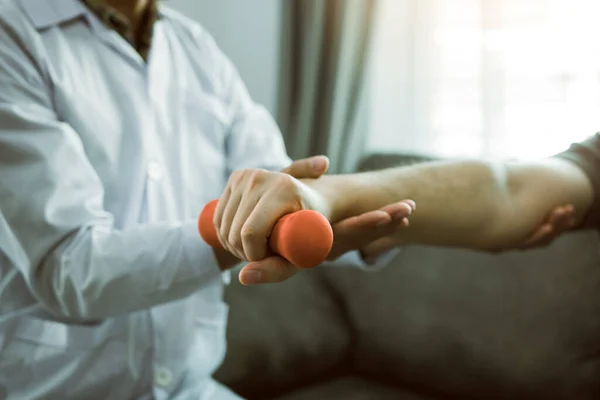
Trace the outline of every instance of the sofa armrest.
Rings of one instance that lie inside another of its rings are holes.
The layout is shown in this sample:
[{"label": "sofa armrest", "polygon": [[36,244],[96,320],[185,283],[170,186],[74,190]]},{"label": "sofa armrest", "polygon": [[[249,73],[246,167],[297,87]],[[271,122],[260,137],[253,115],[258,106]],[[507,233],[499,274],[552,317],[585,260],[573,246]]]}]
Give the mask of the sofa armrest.
[{"label": "sofa armrest", "polygon": [[249,287],[242,286],[237,279],[233,279],[225,294],[225,300],[231,305],[227,332],[228,350],[224,362],[215,375],[216,379],[246,398],[271,398],[309,384],[341,373],[351,356],[352,333],[340,301],[323,278],[323,269],[317,269],[301,273],[281,284]]}]

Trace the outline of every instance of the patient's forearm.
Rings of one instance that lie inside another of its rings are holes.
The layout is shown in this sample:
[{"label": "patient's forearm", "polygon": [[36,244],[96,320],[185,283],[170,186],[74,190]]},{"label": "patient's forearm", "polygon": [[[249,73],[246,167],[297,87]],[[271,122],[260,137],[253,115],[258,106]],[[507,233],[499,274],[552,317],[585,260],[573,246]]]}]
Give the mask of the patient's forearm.
[{"label": "patient's forearm", "polygon": [[487,246],[486,232],[491,229],[490,222],[499,217],[508,205],[508,197],[505,169],[502,165],[476,161],[465,161],[456,163],[436,162],[401,168],[350,175],[326,176],[314,183],[315,187],[333,201],[333,207],[331,219],[335,221],[376,209],[403,199],[413,199],[418,207],[410,218],[410,229],[402,231],[403,239],[408,242],[454,246],[479,247]]},{"label": "patient's forearm", "polygon": [[510,248],[521,245],[532,230],[541,224],[547,214],[553,207],[564,204],[575,204],[579,220],[591,203],[591,190],[586,178],[579,169],[562,161],[553,160],[546,163],[526,164],[506,164],[477,161],[427,163],[414,166],[350,175],[327,176],[310,184],[330,199],[332,206],[331,220],[335,221],[376,209],[403,199],[413,199],[418,207],[410,218],[410,228],[399,233],[405,243],[414,243],[496,250]]}]

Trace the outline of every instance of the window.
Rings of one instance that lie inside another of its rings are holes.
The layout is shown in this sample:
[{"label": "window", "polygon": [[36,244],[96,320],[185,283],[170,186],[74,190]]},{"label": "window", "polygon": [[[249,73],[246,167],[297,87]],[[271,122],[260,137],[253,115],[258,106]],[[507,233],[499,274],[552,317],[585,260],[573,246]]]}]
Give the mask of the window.
[{"label": "window", "polygon": [[506,158],[533,159],[552,155],[600,130],[600,23],[600,3],[596,0],[381,0],[377,16],[371,67],[369,75],[371,133],[369,146],[372,151],[391,151],[414,152],[451,156],[486,156]]}]

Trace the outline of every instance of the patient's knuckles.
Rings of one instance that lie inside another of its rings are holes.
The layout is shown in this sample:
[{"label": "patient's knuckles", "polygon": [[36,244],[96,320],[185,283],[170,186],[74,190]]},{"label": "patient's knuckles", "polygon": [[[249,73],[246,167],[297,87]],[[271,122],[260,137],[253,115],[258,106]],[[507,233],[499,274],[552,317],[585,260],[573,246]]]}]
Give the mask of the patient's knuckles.
[{"label": "patient's knuckles", "polygon": [[270,183],[275,175],[275,173],[266,170],[258,169],[251,169],[246,171],[245,179],[248,185],[248,188],[253,189],[259,188]]},{"label": "patient's knuckles", "polygon": [[244,178],[246,171],[244,170],[236,170],[231,173],[229,177],[228,184],[229,188],[233,191]]},{"label": "patient's knuckles", "polygon": [[238,251],[243,251],[242,239],[239,231],[235,229],[232,229],[229,233],[228,238],[228,242],[230,246]]},{"label": "patient's knuckles", "polygon": [[249,245],[255,245],[260,238],[260,236],[257,231],[255,227],[250,225],[251,224],[245,224],[242,228],[240,232],[240,239],[242,243]]},{"label": "patient's knuckles", "polygon": [[279,207],[286,212],[292,212],[299,211],[306,208],[305,201],[299,182],[290,176],[279,181],[277,185],[273,187],[276,197],[281,200]]}]

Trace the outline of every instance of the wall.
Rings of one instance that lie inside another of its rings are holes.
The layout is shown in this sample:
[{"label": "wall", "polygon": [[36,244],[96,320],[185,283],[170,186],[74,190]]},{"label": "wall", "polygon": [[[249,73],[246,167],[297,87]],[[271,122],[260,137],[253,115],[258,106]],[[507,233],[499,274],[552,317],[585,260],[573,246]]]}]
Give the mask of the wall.
[{"label": "wall", "polygon": [[276,111],[278,89],[281,22],[282,0],[169,0],[167,5],[184,13],[188,16],[198,21],[211,32],[218,44],[237,66],[251,94],[256,101],[264,105],[272,112]]}]

